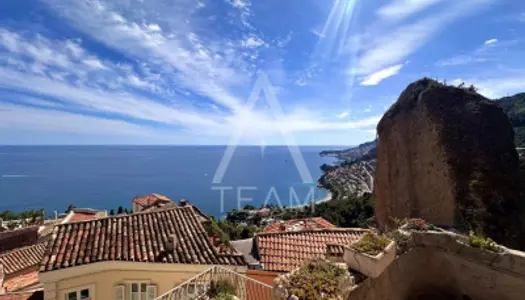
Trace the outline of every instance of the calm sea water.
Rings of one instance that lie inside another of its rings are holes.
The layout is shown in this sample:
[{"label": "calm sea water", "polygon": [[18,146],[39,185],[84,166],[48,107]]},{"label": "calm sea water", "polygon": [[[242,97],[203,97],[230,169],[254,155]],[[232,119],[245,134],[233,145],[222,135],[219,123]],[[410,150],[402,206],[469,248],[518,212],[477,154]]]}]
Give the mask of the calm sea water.
[{"label": "calm sea water", "polygon": [[[70,203],[80,207],[111,209],[120,206],[131,208],[132,197],[153,193],[163,194],[175,200],[186,199],[207,213],[219,217],[239,205],[251,204],[258,207],[266,201],[289,206],[323,198],[327,194],[324,190],[312,188],[316,183],[303,182],[287,147],[271,146],[262,149],[258,146],[243,146],[237,147],[220,183],[211,183],[226,148],[222,146],[0,146],[0,211],[44,208],[48,216],[55,210],[64,211]],[[321,158],[318,153],[328,147],[301,147],[300,149],[312,178],[316,181],[321,174],[319,167],[322,163],[331,162],[328,158]]]}]

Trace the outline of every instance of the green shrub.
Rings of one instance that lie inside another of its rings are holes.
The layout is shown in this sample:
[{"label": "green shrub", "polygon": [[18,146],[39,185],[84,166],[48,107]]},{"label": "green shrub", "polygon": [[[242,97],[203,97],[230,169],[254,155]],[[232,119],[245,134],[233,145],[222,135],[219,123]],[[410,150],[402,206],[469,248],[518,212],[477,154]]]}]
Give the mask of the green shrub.
[{"label": "green shrub", "polygon": [[495,252],[501,252],[501,249],[496,242],[495,242],[490,238],[485,238],[482,236],[471,233],[468,237],[468,243],[470,246],[484,249]]},{"label": "green shrub", "polygon": [[234,285],[229,281],[225,279],[220,279],[215,281],[211,281],[209,291],[208,289],[207,296],[213,299],[229,299],[227,298],[215,298],[222,294],[231,295],[236,295],[236,289]]},{"label": "green shrub", "polygon": [[333,299],[339,296],[341,292],[340,287],[340,282],[348,273],[343,269],[326,261],[318,259],[310,261],[303,265],[301,268],[291,275],[288,282],[289,286],[287,287],[290,294],[296,296],[302,300],[314,300],[321,299],[320,295],[324,295],[326,299]]},{"label": "green shrub", "polygon": [[349,245],[351,249],[354,249],[359,252],[368,254],[374,256],[384,251],[390,242],[390,240],[382,236],[377,235],[372,233],[367,233],[358,241],[354,243]]},{"label": "green shrub", "polygon": [[410,236],[406,235],[402,233],[398,230],[397,229],[387,233],[386,236],[396,242],[397,252],[398,254],[405,253],[409,248],[409,244]]},{"label": "green shrub", "polygon": [[225,293],[220,293],[215,296],[215,297],[209,299],[212,300],[232,300],[234,299],[234,295]]}]

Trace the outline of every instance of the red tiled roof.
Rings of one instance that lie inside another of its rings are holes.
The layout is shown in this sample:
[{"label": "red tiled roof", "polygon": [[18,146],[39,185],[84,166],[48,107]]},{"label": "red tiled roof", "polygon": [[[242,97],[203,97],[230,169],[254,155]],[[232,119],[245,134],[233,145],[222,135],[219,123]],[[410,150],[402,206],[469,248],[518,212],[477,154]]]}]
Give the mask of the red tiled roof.
[{"label": "red tiled roof", "polygon": [[298,231],[292,231],[276,233],[263,233],[255,235],[261,263],[266,271],[283,271],[287,272],[299,267],[307,260],[315,258],[325,258],[327,249],[327,244],[348,244],[362,236],[367,230],[363,229],[345,228],[339,228],[335,229],[325,229]]},{"label": "red tiled roof", "polygon": [[163,195],[153,193],[155,194],[153,194],[148,195],[139,197],[135,197],[132,202],[142,206],[149,206],[157,202],[171,203],[175,203],[172,200],[167,197]]},{"label": "red tiled roof", "polygon": [[84,221],[93,220],[97,218],[98,217],[94,214],[86,213],[79,213],[75,212],[71,218],[70,217],[69,222]]},{"label": "red tiled roof", "polygon": [[38,270],[34,270],[30,272],[15,276],[12,278],[6,279],[4,282],[4,287],[6,288],[7,292],[14,292],[27,287],[35,284],[39,282],[39,278],[38,277],[39,272]]},{"label": "red tiled roof", "polygon": [[276,222],[269,225],[262,231],[265,233],[270,233],[275,232],[303,230],[322,229],[332,229],[338,227],[321,217],[313,217],[315,218],[295,219],[287,220],[282,224],[286,229],[282,231],[280,222]]},{"label": "red tiled roof", "polygon": [[[90,221],[69,223],[56,226],[51,240],[48,245],[42,264],[41,271],[48,271],[103,261],[122,261],[162,263],[207,264],[242,265],[247,264],[241,254],[220,254],[211,243],[200,221],[191,206],[167,209],[151,211],[98,219]],[[170,236],[175,236],[179,244],[174,251],[168,251]]]},{"label": "red tiled roof", "polygon": [[9,293],[3,295],[0,295],[0,300],[44,300],[44,292],[42,291],[35,291],[33,292]]},{"label": "red tiled roof", "polygon": [[38,266],[42,260],[46,247],[46,245],[42,243],[34,245],[23,247],[1,254],[0,255],[0,264],[3,264],[5,274],[9,275],[34,266]]}]

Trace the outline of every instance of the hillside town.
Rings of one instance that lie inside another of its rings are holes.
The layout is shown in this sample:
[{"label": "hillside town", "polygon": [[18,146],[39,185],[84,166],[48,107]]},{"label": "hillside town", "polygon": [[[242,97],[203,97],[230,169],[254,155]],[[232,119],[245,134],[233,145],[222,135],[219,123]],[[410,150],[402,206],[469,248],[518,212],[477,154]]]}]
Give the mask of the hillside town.
[{"label": "hillside town", "polygon": [[[374,178],[366,168],[374,203],[373,211],[375,220],[370,226],[342,226],[320,216],[308,216],[266,219],[267,224],[255,226],[255,230],[241,230],[238,236],[233,234],[237,227],[227,227],[184,199],[176,201],[155,193],[130,199],[131,212],[120,208],[114,216],[106,211],[70,206],[66,213],[55,213],[50,220],[37,211],[5,226],[0,235],[0,300],[65,300],[96,299],[140,300],[233,299],[253,300],[276,299],[392,299],[461,299],[484,300],[501,299],[520,300],[525,292],[525,258],[524,229],[519,222],[523,207],[513,195],[517,195],[525,177],[521,172],[510,123],[500,109],[473,92],[424,79],[409,85],[398,101],[385,115],[378,126],[377,170]],[[455,140],[441,136],[429,151],[422,151],[432,137],[426,122],[439,122],[442,134],[460,134],[463,140],[460,149]],[[486,129],[480,136],[478,127],[467,128],[451,119],[443,110],[461,111],[460,117],[474,123],[489,119],[496,130]],[[470,177],[452,183],[448,174],[457,172],[457,163],[470,170]],[[491,189],[473,190],[468,198],[453,194],[462,191],[461,184],[476,188],[479,181]],[[408,135],[422,138],[404,142],[406,136],[396,134],[400,128],[417,131]],[[409,161],[408,149],[399,146],[417,142],[411,155],[419,158],[418,163]],[[449,106],[433,107],[436,98],[453,99]],[[487,143],[496,139],[500,146],[497,154]],[[476,145],[476,152],[464,153],[462,149]],[[233,225],[246,229],[254,225],[237,222]],[[258,209],[269,217],[274,208]],[[493,163],[509,157],[516,163]],[[445,153],[454,160],[441,161],[440,154]],[[412,125],[410,120],[425,120],[423,124]],[[456,213],[451,207],[457,207],[462,218],[458,220]],[[391,158],[391,151],[398,151],[397,160]],[[486,166],[475,165],[476,161],[486,161]],[[425,118],[406,117],[412,114],[421,115]],[[487,209],[502,204],[501,210]],[[253,208],[247,208],[244,213],[249,215]],[[350,190],[340,190],[341,197]],[[483,199],[475,204],[468,200]],[[391,176],[402,173],[407,176]]]}]

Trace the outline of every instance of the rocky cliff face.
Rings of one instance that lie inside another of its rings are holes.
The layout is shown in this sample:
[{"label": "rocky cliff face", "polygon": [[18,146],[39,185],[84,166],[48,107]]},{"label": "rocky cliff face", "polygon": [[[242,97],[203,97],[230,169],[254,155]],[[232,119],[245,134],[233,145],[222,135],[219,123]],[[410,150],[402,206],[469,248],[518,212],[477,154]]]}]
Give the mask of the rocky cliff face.
[{"label": "rocky cliff face", "polygon": [[513,141],[513,131],[506,115],[495,103],[472,91],[440,84],[432,80],[424,79],[409,85],[383,117],[378,126],[379,143],[377,149],[377,166],[374,190],[375,211],[378,225],[383,228],[391,225],[391,218],[421,217],[432,223],[443,226],[452,226],[484,233],[497,241],[512,247],[525,248],[524,229],[520,216],[523,212],[523,204],[519,202],[518,158]]}]

